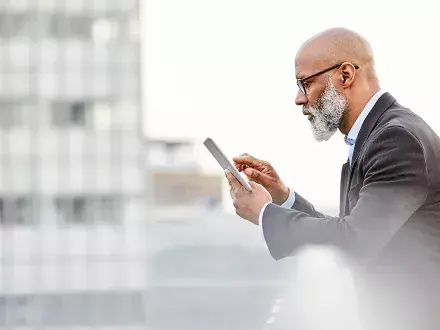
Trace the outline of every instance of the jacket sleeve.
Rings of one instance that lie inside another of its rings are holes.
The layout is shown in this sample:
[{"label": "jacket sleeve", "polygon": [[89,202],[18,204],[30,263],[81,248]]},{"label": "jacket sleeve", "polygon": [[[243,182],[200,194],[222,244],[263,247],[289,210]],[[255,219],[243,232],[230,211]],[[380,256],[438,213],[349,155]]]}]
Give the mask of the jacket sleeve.
[{"label": "jacket sleeve", "polygon": [[296,193],[295,203],[293,204],[292,209],[303,212],[307,214],[312,217],[320,218],[324,218],[328,217],[328,216],[316,210],[312,204],[303,197],[300,194]]},{"label": "jacket sleeve", "polygon": [[380,132],[366,148],[363,158],[361,169],[364,175],[364,182],[359,194],[359,199],[349,215],[342,218],[334,217],[321,217],[317,214],[313,214],[306,209],[283,209],[272,203],[267,206],[264,212],[262,222],[265,241],[273,258],[277,260],[294,254],[302,247],[306,245],[330,245],[341,249],[353,257],[361,261],[366,261],[374,256],[385,246],[412,215],[416,211],[423,205],[428,195],[429,185],[426,164],[423,147],[414,135],[402,127],[389,127]]}]

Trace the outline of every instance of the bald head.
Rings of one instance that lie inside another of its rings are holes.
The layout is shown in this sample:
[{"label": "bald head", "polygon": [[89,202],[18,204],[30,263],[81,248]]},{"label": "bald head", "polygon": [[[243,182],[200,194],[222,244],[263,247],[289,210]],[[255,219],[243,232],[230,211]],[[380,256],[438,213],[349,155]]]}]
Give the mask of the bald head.
[{"label": "bald head", "polygon": [[372,49],[367,40],[357,33],[348,29],[342,28],[333,28],[324,31],[306,41],[298,51],[296,59],[296,66],[305,60],[313,66],[320,67],[328,66],[345,61],[359,65],[365,68],[374,68],[374,59]]},{"label": "bald head", "polygon": [[375,69],[373,51],[367,40],[357,33],[345,28],[333,28],[324,31],[307,40],[300,48],[295,59],[295,69],[299,87],[298,93],[295,101],[297,105],[303,105],[303,113],[309,115],[312,125],[315,129],[320,140],[325,140],[338,128],[342,133],[347,134],[362,110],[370,99],[380,88]]}]

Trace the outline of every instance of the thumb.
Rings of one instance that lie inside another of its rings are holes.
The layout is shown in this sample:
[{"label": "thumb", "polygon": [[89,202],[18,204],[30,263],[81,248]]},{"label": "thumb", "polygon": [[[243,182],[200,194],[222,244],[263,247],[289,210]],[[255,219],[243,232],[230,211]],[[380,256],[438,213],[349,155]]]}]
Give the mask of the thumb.
[{"label": "thumb", "polygon": [[238,183],[239,185],[238,181],[234,176],[229,170],[225,170],[224,172],[229,184],[231,187],[235,187]]}]

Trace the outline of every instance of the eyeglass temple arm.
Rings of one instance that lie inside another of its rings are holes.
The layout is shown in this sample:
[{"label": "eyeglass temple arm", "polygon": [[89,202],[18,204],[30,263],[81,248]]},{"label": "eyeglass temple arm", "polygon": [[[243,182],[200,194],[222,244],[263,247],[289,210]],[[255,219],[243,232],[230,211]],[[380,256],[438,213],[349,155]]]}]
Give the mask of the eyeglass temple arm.
[{"label": "eyeglass temple arm", "polygon": [[[296,80],[299,82],[303,82],[310,79],[320,75],[338,67],[339,66],[340,66],[344,63],[340,63],[331,67],[316,73],[310,76],[304,78],[298,79]],[[353,64],[353,65],[356,70],[359,69],[359,66],[355,64]]]}]

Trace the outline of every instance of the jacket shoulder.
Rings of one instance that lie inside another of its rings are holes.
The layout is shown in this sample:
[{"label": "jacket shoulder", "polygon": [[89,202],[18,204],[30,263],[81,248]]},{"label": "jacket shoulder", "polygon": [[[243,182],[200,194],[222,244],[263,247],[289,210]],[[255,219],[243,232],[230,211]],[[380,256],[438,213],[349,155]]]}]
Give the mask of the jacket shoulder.
[{"label": "jacket shoulder", "polygon": [[418,115],[409,109],[396,102],[388,109],[387,109],[379,119],[375,128],[373,129],[372,134],[374,136],[378,133],[382,132],[384,129],[395,128],[400,128],[414,135],[418,140],[422,140],[421,132],[426,130],[430,131],[434,133],[427,123]]}]

